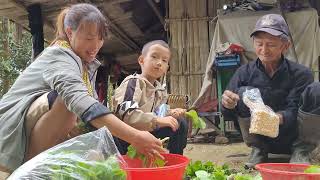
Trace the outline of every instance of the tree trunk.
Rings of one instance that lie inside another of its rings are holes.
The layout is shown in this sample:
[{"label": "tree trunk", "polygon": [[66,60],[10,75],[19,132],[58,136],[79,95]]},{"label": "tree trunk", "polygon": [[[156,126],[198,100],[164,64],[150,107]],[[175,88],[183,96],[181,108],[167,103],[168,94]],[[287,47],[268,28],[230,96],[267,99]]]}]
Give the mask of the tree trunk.
[{"label": "tree trunk", "polygon": [[8,35],[8,19],[4,18],[2,18],[2,30],[3,36],[1,37],[3,37],[2,41],[5,55],[7,57],[9,53]]},{"label": "tree trunk", "polygon": [[22,30],[23,30],[22,26],[17,23],[13,23],[15,24],[15,34],[14,38],[16,43],[20,44],[20,43],[22,39]]},{"label": "tree trunk", "polygon": [[[8,58],[9,54],[9,50],[8,33],[8,25],[9,20],[5,18],[3,18],[1,19],[2,23],[1,29],[2,35],[2,41],[1,39],[3,46],[3,58],[6,60]],[[10,76],[7,72],[3,71],[1,72],[4,74],[1,74],[2,88],[2,92],[5,93],[9,90],[10,86]]]}]

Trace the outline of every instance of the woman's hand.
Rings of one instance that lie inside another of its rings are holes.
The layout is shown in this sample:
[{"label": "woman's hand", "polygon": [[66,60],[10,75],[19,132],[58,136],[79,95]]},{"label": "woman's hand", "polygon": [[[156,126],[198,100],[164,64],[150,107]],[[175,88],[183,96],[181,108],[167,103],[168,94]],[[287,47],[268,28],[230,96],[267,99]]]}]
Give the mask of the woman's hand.
[{"label": "woman's hand", "polygon": [[166,151],[162,146],[162,144],[160,140],[156,138],[150,133],[146,131],[138,131],[138,132],[135,136],[134,140],[131,144],[137,149],[137,151],[143,154],[152,158],[154,158],[158,157],[162,159],[164,159],[162,155],[159,153],[166,153]]}]

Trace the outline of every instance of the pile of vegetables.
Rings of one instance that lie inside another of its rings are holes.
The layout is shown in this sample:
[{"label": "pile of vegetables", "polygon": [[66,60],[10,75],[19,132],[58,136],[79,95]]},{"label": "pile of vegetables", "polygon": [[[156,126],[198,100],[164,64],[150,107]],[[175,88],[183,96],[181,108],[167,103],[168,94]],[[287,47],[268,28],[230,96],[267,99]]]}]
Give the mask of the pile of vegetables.
[{"label": "pile of vegetables", "polygon": [[249,174],[238,173],[233,170],[230,170],[228,166],[226,165],[220,166],[216,165],[210,161],[203,163],[200,161],[196,161],[194,162],[190,162],[186,169],[185,175],[185,179],[194,180],[262,180],[262,178],[259,174],[255,176],[247,175]]},{"label": "pile of vegetables", "polygon": [[62,151],[57,153],[51,154],[52,158],[48,159],[48,163],[44,163],[43,169],[47,169],[49,172],[49,179],[56,180],[69,180],[84,179],[97,180],[101,179],[120,180],[126,180],[126,172],[120,168],[119,161],[116,156],[111,156],[104,160],[103,155],[98,153],[91,153],[89,160],[85,160],[79,157],[79,151]]},{"label": "pile of vegetables", "polygon": [[106,127],[103,127],[93,132],[87,133],[76,137],[51,148],[41,153],[22,165],[11,174],[8,178],[8,180],[24,179],[39,179],[62,180],[98,180],[102,179],[115,180],[126,180],[126,172],[121,167],[126,165],[115,146],[112,136]]}]

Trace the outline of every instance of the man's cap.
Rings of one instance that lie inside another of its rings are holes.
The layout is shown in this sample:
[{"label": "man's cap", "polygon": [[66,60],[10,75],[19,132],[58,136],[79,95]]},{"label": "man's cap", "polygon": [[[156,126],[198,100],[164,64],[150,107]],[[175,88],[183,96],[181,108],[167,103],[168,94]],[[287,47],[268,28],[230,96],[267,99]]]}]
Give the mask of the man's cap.
[{"label": "man's cap", "polygon": [[281,15],[277,14],[268,14],[263,16],[259,19],[258,19],[257,23],[256,23],[254,31],[251,33],[250,37],[252,37],[256,32],[260,31],[268,33],[275,36],[286,35],[284,36],[289,37],[289,30],[285,20],[284,19]]}]

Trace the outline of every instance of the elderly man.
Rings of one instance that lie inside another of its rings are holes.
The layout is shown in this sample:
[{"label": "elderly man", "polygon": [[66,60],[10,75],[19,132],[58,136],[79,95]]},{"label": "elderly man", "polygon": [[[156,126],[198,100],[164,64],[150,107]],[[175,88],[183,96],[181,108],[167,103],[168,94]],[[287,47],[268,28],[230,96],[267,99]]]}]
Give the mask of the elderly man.
[{"label": "elderly man", "polygon": [[[297,138],[297,115],[299,99],[301,94],[306,87],[313,82],[312,72],[308,68],[288,60],[284,56],[290,45],[288,27],[283,17],[277,14],[269,14],[260,18],[257,22],[254,30],[251,35],[255,51],[258,58],[256,60],[242,66],[234,74],[222,96],[223,114],[226,116],[230,115],[237,116],[244,142],[252,149],[249,160],[245,165],[246,168],[252,168],[257,164],[267,161],[268,157],[268,153],[283,154],[291,154],[292,143]],[[250,112],[246,105],[242,102],[242,94],[246,88],[259,88],[264,103],[273,109],[279,117],[280,121],[279,130],[279,134],[276,138],[272,138],[255,134],[249,134],[250,120]]]}]

